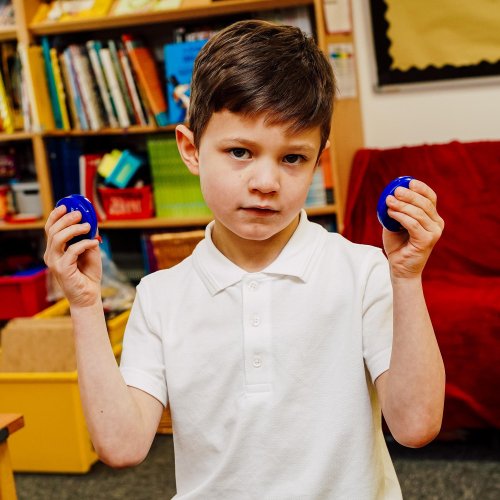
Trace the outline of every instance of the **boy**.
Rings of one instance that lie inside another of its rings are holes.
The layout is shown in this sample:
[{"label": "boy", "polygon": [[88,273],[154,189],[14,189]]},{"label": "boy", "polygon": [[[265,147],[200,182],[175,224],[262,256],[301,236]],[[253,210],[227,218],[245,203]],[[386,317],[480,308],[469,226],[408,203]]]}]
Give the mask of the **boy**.
[{"label": "boy", "polygon": [[196,60],[193,76],[189,126],[179,125],[176,130],[179,151],[190,172],[199,176],[204,197],[214,216],[194,254],[175,267],[146,276],[139,285],[125,337],[121,366],[118,370],[109,345],[100,297],[100,259],[97,242],[88,240],[67,247],[66,241],[89,228],[78,223],[79,215],[58,207],[48,218],[46,260],[69,299],[74,324],[81,395],[90,434],[100,458],[116,468],[140,463],[148,453],[164,407],[169,400],[175,432],[177,499],[383,499],[402,498],[382,433],[380,408],[394,437],[405,446],[421,446],[434,438],[440,427],[444,395],[444,368],[422,293],[421,274],[426,261],[444,226],[436,210],[436,195],[419,180],[388,198],[389,214],[408,230],[402,233],[384,232],[385,258],[379,249],[353,244],[309,221],[302,209],[321,152],[328,146],[334,89],[331,66],[312,41],[297,29],[256,21],[243,21],[226,28],[207,43]]}]

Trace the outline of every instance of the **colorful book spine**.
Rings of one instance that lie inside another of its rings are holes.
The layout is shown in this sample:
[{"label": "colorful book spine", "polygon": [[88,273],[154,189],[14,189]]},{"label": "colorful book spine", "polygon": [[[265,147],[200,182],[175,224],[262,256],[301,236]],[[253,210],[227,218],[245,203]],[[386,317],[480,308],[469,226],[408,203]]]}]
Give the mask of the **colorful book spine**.
[{"label": "colorful book spine", "polygon": [[62,129],[66,130],[70,130],[70,124],[68,110],[66,104],[66,93],[64,88],[63,81],[59,64],[58,54],[56,49],[52,47],[50,50],[50,56],[52,68],[60,112],[61,112]]},{"label": "colorful book spine", "polygon": [[81,93],[83,105],[89,119],[90,129],[93,130],[98,130],[102,127],[102,122],[100,118],[99,110],[93,87],[93,75],[91,72],[89,62],[79,46],[74,44],[69,46]]},{"label": "colorful book spine", "polygon": [[158,137],[149,139],[147,143],[148,156],[153,180],[154,200],[157,217],[185,217],[208,216],[210,212],[203,199],[198,177],[191,174],[184,164],[179,155],[175,139]]},{"label": "colorful book spine", "polygon": [[120,46],[118,53],[126,83],[132,102],[136,122],[142,125],[147,125],[148,122],[144,112],[143,107],[133,72],[129,59],[126,52],[125,48]]},{"label": "colorful book spine", "polygon": [[59,65],[63,82],[64,88],[66,92],[69,116],[72,127],[79,130],[81,126],[79,122],[78,114],[76,106],[74,90],[70,78],[69,69],[67,65],[65,60],[64,53],[60,53],[58,57],[59,61]]},{"label": "colorful book spine", "polygon": [[76,73],[76,71],[70,47],[64,50],[63,55],[67,69],[74,99],[75,108],[77,113],[79,126],[83,130],[89,130],[90,128],[88,116],[83,105],[82,94]]},{"label": "colorful book spine", "polygon": [[156,121],[159,126],[164,126],[168,124],[167,104],[162,86],[156,63],[150,50],[143,45],[141,41],[135,40],[129,35],[123,35],[122,39],[125,45],[127,52],[140,84],[143,88],[148,100]]},{"label": "colorful book spine", "polygon": [[100,42],[94,40],[90,40],[86,43],[86,47],[99,90],[106,114],[107,120],[109,126],[115,128],[119,126],[118,120],[116,116],[109,90],[108,84],[103,71],[102,64],[99,53],[101,46]]},{"label": "colorful book spine", "polygon": [[42,48],[35,45],[27,47],[25,44],[19,43],[18,48],[26,78],[27,93],[30,105],[31,116],[33,125],[33,130],[37,132],[52,130],[55,128],[54,117],[50,102],[50,97],[45,70],[45,66]]},{"label": "colorful book spine", "polygon": [[12,110],[9,100],[9,98],[6,91],[3,77],[0,72],[0,116],[2,123],[2,127],[5,132],[10,133],[14,132],[14,126]]},{"label": "colorful book spine", "polygon": [[109,51],[118,83],[120,91],[122,95],[129,118],[130,123],[133,124],[135,120],[134,111],[130,95],[127,86],[118,54],[118,50],[116,42],[113,40],[108,40],[108,45]]},{"label": "colorful book spine", "polygon": [[119,125],[125,128],[129,127],[131,124],[124,101],[114,69],[110,52],[108,48],[101,48],[100,54],[104,72],[106,76],[116,109]]},{"label": "colorful book spine", "polygon": [[51,62],[50,49],[50,42],[46,36],[41,36],[41,43],[44,59],[46,76],[53,113],[54,117],[55,127],[59,129],[63,128],[62,116],[61,113],[54,75]]}]

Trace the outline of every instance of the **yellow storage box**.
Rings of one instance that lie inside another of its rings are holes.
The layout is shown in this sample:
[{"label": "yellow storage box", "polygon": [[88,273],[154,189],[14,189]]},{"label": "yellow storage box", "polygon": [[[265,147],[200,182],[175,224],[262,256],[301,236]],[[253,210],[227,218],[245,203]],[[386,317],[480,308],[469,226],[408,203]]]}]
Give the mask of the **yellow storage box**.
[{"label": "yellow storage box", "polygon": [[[23,414],[25,421],[25,429],[9,438],[9,446],[13,470],[19,472],[86,473],[97,459],[91,443],[85,422],[79,394],[77,371],[66,372],[6,373],[0,371],[0,413],[10,413],[14,412]],[[121,341],[129,314],[127,311],[108,321],[108,329],[117,361],[121,353]],[[38,314],[36,317],[51,317],[63,314],[67,311],[67,302],[63,300]]]}]

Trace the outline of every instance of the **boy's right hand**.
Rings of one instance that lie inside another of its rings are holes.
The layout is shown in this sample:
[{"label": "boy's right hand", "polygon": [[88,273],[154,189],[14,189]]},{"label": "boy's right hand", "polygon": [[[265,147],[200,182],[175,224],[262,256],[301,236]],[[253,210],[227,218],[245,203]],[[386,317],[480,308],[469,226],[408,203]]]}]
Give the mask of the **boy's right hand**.
[{"label": "boy's right hand", "polygon": [[45,262],[61,287],[71,306],[77,306],[82,307],[89,306],[101,301],[101,288],[102,264],[98,239],[85,239],[68,246],[67,242],[74,237],[89,232],[90,227],[88,223],[80,224],[81,214],[78,210],[66,213],[66,207],[62,205],[53,210],[47,220],[45,227],[47,238],[47,246],[44,255]]}]

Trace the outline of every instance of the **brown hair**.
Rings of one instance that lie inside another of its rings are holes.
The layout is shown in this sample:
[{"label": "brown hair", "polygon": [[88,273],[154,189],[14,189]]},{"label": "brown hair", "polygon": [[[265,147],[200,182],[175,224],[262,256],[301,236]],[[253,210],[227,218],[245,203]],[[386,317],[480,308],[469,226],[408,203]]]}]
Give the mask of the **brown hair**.
[{"label": "brown hair", "polygon": [[290,130],[299,131],[316,126],[321,126],[321,152],[329,136],[332,118],[335,83],[331,65],[314,40],[295,27],[278,25],[263,21],[252,20],[237,22],[222,30],[209,40],[200,52],[195,62],[192,80],[189,114],[189,126],[193,132],[195,144],[198,148],[200,139],[213,113],[225,110],[250,116],[265,113],[268,124],[290,124]]}]

